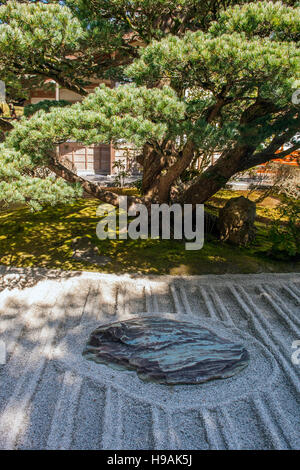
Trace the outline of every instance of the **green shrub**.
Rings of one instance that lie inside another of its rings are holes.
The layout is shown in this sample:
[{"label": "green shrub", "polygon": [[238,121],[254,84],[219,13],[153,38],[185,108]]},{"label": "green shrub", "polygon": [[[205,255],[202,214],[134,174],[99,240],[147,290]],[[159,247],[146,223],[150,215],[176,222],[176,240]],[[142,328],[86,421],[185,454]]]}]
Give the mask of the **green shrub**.
[{"label": "green shrub", "polygon": [[68,106],[70,106],[72,103],[68,101],[64,100],[57,101],[51,100],[44,100],[34,104],[30,104],[24,107],[24,116],[28,118],[32,116],[37,112],[42,110],[46,112],[47,113],[51,111],[51,108],[58,107],[62,108]]},{"label": "green shrub", "polygon": [[[281,204],[279,208],[279,218],[273,223],[269,232],[270,240],[272,244],[270,254],[277,259],[295,259],[300,257],[300,199],[292,199],[284,196]],[[287,220],[287,222],[283,224],[283,219]]]}]

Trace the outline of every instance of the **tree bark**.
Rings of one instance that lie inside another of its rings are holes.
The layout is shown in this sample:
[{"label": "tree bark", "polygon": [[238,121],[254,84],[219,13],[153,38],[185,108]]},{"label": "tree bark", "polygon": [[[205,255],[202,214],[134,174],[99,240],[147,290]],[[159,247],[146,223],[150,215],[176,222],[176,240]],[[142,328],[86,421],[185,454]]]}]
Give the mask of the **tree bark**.
[{"label": "tree bark", "polygon": [[166,162],[164,156],[161,154],[149,144],[145,144],[143,151],[143,154],[140,159],[139,163],[143,166],[143,171],[142,192],[148,197],[152,197],[153,193],[153,189],[156,185],[162,170],[165,166]]},{"label": "tree bark", "polygon": [[180,156],[172,166],[171,165],[166,174],[161,176],[159,180],[158,187],[158,197],[160,203],[167,203],[170,199],[170,195],[171,187],[192,162],[194,155],[194,144],[190,139],[185,145],[183,150]]},{"label": "tree bark", "polygon": [[[300,143],[296,144],[290,149],[277,153],[276,152],[284,142],[288,141],[287,136],[280,138],[275,138],[273,143],[264,151],[253,155],[255,148],[248,146],[239,146],[221,156],[217,162],[206,170],[200,177],[182,196],[182,202],[192,204],[203,204],[224,186],[234,174],[250,169],[257,165],[266,163],[276,158],[281,158],[300,148]],[[275,147],[275,140],[277,144]]]},{"label": "tree bark", "polygon": [[[119,196],[115,193],[104,189],[99,186],[95,183],[88,181],[83,178],[79,176],[71,170],[52,157],[48,166],[51,171],[52,171],[58,176],[73,184],[77,183],[81,186],[84,191],[97,199],[101,200],[103,202],[108,203],[116,207],[120,206],[119,205]],[[145,201],[139,197],[128,196],[127,200],[129,208],[132,204],[140,203],[144,203]]]},{"label": "tree bark", "polygon": [[160,153],[155,149],[149,146],[145,147],[144,152],[139,163],[143,166],[143,184],[142,186],[143,192],[147,198],[161,204],[170,202],[170,191],[173,184],[180,176],[185,169],[189,166],[193,159],[194,155],[194,146],[193,142],[189,140],[185,145],[182,151],[179,155],[173,155],[172,148],[167,145],[163,152]]},{"label": "tree bark", "polygon": [[[220,157],[215,164],[210,166],[200,177],[183,195],[182,202],[190,204],[203,204],[226,184],[231,177],[236,173],[240,171],[241,162],[245,161],[252,154],[254,149],[251,146],[241,145],[232,150],[227,152]],[[251,163],[249,167],[250,169],[253,165]]]},{"label": "tree bark", "polygon": [[[275,136],[267,148],[261,152],[254,153],[260,142],[259,138],[254,145],[238,144],[231,150],[225,151],[215,164],[210,166],[190,188],[183,194],[182,199],[183,203],[196,204],[203,204],[227,183],[230,178],[236,173],[250,169],[257,165],[265,163],[273,159],[283,157],[291,153],[291,149],[277,154],[275,153],[296,134],[299,127],[299,113],[289,110],[278,119],[277,124],[284,123],[286,119],[294,116],[294,121],[289,130],[280,134]],[[276,106],[269,102],[258,98],[256,102],[246,109],[242,115],[240,122],[243,126],[240,130],[240,135],[244,141],[249,140],[249,135],[253,140],[257,135],[258,131],[256,123],[258,118],[267,117],[272,112],[276,112]],[[292,150],[295,150],[300,147],[300,143],[297,143]]]}]

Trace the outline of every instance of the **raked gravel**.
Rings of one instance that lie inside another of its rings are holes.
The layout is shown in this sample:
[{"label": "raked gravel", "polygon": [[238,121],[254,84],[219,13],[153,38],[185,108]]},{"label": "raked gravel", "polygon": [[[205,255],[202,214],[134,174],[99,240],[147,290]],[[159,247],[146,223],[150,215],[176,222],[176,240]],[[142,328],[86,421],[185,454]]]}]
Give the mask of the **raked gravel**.
[{"label": "raked gravel", "polygon": [[[7,360],[5,365],[0,365],[0,449],[275,449],[300,449],[300,366],[295,359],[300,358],[293,346],[300,338],[300,274],[214,275],[188,277],[121,275],[6,268],[0,266],[0,340],[6,344]],[[120,371],[85,360],[81,354],[89,335],[97,326],[141,315],[151,315],[193,322],[213,330],[220,336],[245,345],[250,353],[250,365],[231,379],[213,381],[199,385],[167,386],[141,382],[134,371]]]}]

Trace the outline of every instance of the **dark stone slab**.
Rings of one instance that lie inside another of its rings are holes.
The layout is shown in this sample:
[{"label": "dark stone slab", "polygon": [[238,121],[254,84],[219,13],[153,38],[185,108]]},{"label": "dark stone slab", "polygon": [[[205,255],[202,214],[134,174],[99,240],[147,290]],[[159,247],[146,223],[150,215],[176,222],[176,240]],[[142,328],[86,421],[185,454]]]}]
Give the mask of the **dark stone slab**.
[{"label": "dark stone slab", "polygon": [[116,368],[136,370],[141,380],[152,381],[163,384],[199,384],[214,379],[224,379],[234,375],[246,367],[249,361],[249,355],[247,351],[242,345],[233,343],[218,336],[211,331],[196,324],[155,317],[141,317],[133,319],[114,323],[99,327],[91,335],[83,354],[87,359]]},{"label": "dark stone slab", "polygon": [[243,196],[230,199],[219,212],[219,221],[218,223],[220,231],[220,237],[222,241],[227,241],[233,244],[241,246],[245,246],[254,241],[256,233],[255,221],[256,215],[256,204]]}]

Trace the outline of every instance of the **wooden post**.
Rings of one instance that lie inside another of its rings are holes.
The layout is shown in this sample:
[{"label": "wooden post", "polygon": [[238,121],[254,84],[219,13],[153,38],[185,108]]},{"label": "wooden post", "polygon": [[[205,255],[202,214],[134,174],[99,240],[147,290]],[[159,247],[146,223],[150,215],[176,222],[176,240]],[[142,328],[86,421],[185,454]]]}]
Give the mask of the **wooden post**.
[{"label": "wooden post", "polygon": [[114,174],[113,173],[113,165],[115,161],[115,150],[112,143],[110,143],[110,175]]},{"label": "wooden post", "polygon": [[55,97],[56,101],[59,101],[60,99],[60,87],[58,83],[56,82]]}]

